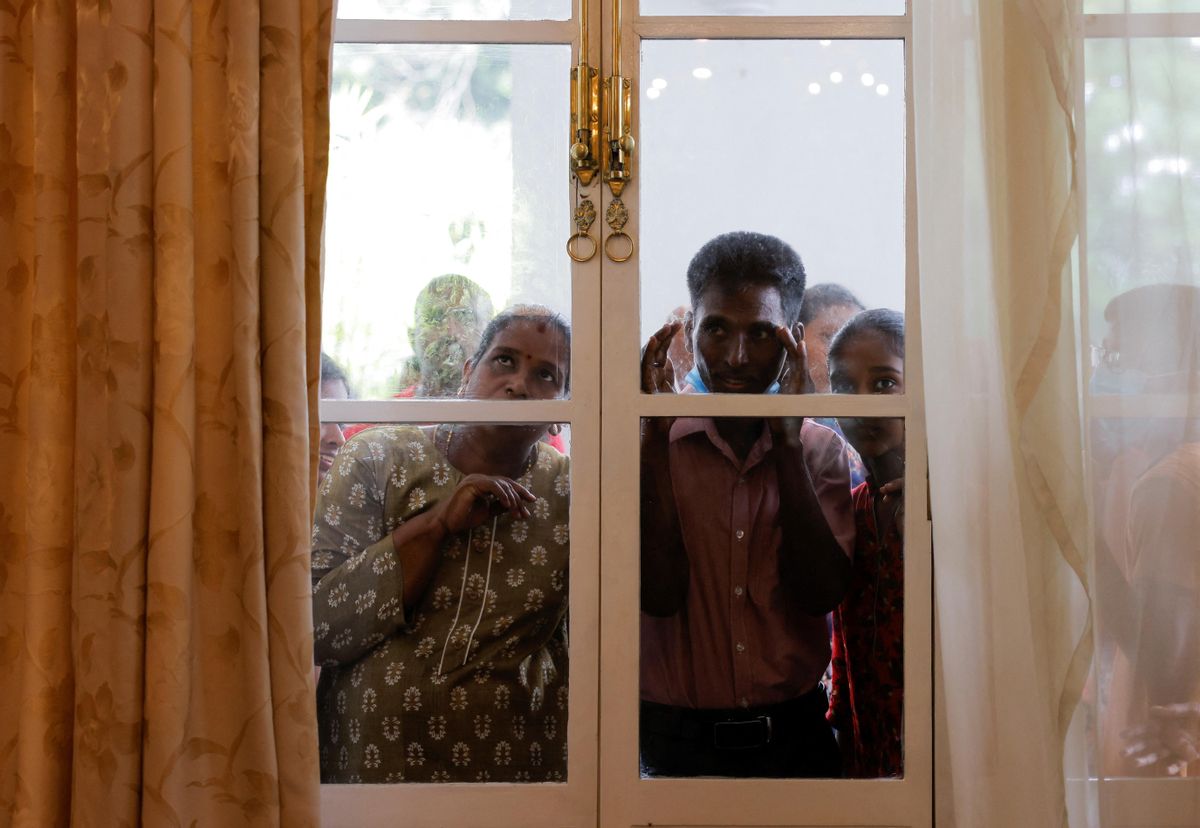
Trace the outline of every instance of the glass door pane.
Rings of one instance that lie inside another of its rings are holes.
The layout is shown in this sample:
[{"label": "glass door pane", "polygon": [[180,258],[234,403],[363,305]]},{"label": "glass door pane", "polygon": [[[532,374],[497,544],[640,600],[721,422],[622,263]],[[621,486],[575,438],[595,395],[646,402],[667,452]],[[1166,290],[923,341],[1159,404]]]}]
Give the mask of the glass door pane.
[{"label": "glass door pane", "polygon": [[[641,111],[642,174],[641,343],[672,317],[681,319],[691,303],[686,276],[692,259],[707,241],[730,231],[753,231],[782,239],[799,255],[809,291],[801,319],[810,330],[806,338],[816,391],[829,392],[824,353],[833,332],[856,310],[879,307],[905,308],[905,119],[903,42],[897,41],[648,40],[642,42]],[[682,380],[692,368],[691,357],[677,348],[675,374]]]},{"label": "glass door pane", "polygon": [[514,304],[537,303],[570,318],[571,263],[562,244],[569,234],[570,216],[561,158],[567,127],[570,48],[562,45],[462,44],[337,44],[331,108],[332,135],[327,210],[323,335],[324,349],[343,369],[357,398],[453,397],[461,386],[463,361],[477,349],[481,334],[495,313]]},{"label": "glass door pane", "polygon": [[[803,449],[790,450],[780,444],[786,423],[762,419],[728,418],[646,418],[640,426],[644,435],[659,434],[669,444],[664,457],[670,475],[657,475],[653,467],[664,459],[643,448],[640,769],[643,778],[696,777],[759,778],[892,778],[904,776],[904,614],[903,496],[905,443],[903,419],[853,417],[796,421]],[[811,478],[813,514],[806,514],[806,499],[783,479],[788,467],[796,478]],[[835,379],[844,383],[847,371],[866,371],[852,357],[841,357]],[[667,524],[677,520],[681,554],[672,560]],[[897,359],[893,377],[903,371]]]}]

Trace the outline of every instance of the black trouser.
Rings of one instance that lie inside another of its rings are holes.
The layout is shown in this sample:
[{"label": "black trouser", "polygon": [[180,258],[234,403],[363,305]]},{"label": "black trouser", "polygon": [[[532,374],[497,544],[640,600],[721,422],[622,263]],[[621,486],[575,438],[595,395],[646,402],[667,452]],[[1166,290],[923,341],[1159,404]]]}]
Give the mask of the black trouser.
[{"label": "black trouser", "polygon": [[706,776],[779,778],[786,777],[828,778],[841,776],[840,754],[831,728],[825,717],[828,704],[824,689],[819,683],[813,690],[793,700],[775,705],[725,710],[701,710],[669,706],[643,701],[640,707],[641,768],[643,775],[675,777]]}]

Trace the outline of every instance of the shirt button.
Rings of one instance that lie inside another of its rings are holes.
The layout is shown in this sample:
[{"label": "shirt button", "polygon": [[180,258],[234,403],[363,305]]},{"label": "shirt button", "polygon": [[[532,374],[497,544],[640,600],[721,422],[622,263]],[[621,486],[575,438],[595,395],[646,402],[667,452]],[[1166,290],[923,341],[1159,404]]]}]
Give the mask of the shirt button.
[{"label": "shirt button", "polygon": [[744,652],[746,648],[742,642],[737,642],[735,646],[736,652],[740,653]]},{"label": "shirt button", "polygon": [[744,533],[745,534],[743,530],[739,529],[735,533],[736,538],[740,540],[744,537]]},{"label": "shirt button", "polygon": [[743,587],[739,585],[734,588],[734,592],[736,596],[740,596],[744,593]]}]

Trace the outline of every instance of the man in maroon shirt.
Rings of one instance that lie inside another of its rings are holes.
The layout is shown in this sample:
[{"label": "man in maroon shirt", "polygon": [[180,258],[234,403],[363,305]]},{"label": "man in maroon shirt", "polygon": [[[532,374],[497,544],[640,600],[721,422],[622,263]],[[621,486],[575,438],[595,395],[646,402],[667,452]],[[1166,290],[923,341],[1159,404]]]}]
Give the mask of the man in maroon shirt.
[{"label": "man in maroon shirt", "polygon": [[[850,577],[854,527],[845,444],[835,432],[807,418],[733,418],[657,418],[644,420],[642,437],[641,662],[641,748],[643,773],[660,776],[817,777],[840,775],[837,746],[825,717],[827,702],[820,681],[831,656],[825,615],[841,601]],[[642,390],[647,393],[675,393],[675,377],[668,353],[672,338],[681,332],[696,363],[684,382],[684,391],[740,394],[805,393],[809,385],[802,325],[797,323],[806,277],[799,256],[779,238],[739,231],[719,236],[703,246],[690,263],[687,278],[693,308],[683,323],[669,323],[650,338],[642,358]]]}]

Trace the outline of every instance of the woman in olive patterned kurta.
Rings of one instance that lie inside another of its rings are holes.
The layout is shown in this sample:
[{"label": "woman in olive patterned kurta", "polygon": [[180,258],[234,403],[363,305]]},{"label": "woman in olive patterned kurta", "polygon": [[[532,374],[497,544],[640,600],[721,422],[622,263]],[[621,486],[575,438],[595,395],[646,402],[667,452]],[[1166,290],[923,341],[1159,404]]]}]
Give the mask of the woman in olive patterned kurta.
[{"label": "woman in olive patterned kurta", "polygon": [[[362,431],[343,447],[320,492],[314,528],[313,565],[316,660],[323,667],[318,690],[322,782],[469,781],[563,781],[566,776],[567,673],[565,630],[569,549],[569,460],[538,439],[545,427],[460,425],[437,427],[388,426]],[[562,322],[529,314],[502,316],[466,369],[465,390],[474,397],[556,396],[566,385],[566,330]],[[506,476],[480,457],[480,446],[521,458]],[[417,525],[435,534],[425,561],[412,557]],[[559,342],[547,352],[547,320]],[[557,353],[557,369],[546,367]]]}]

